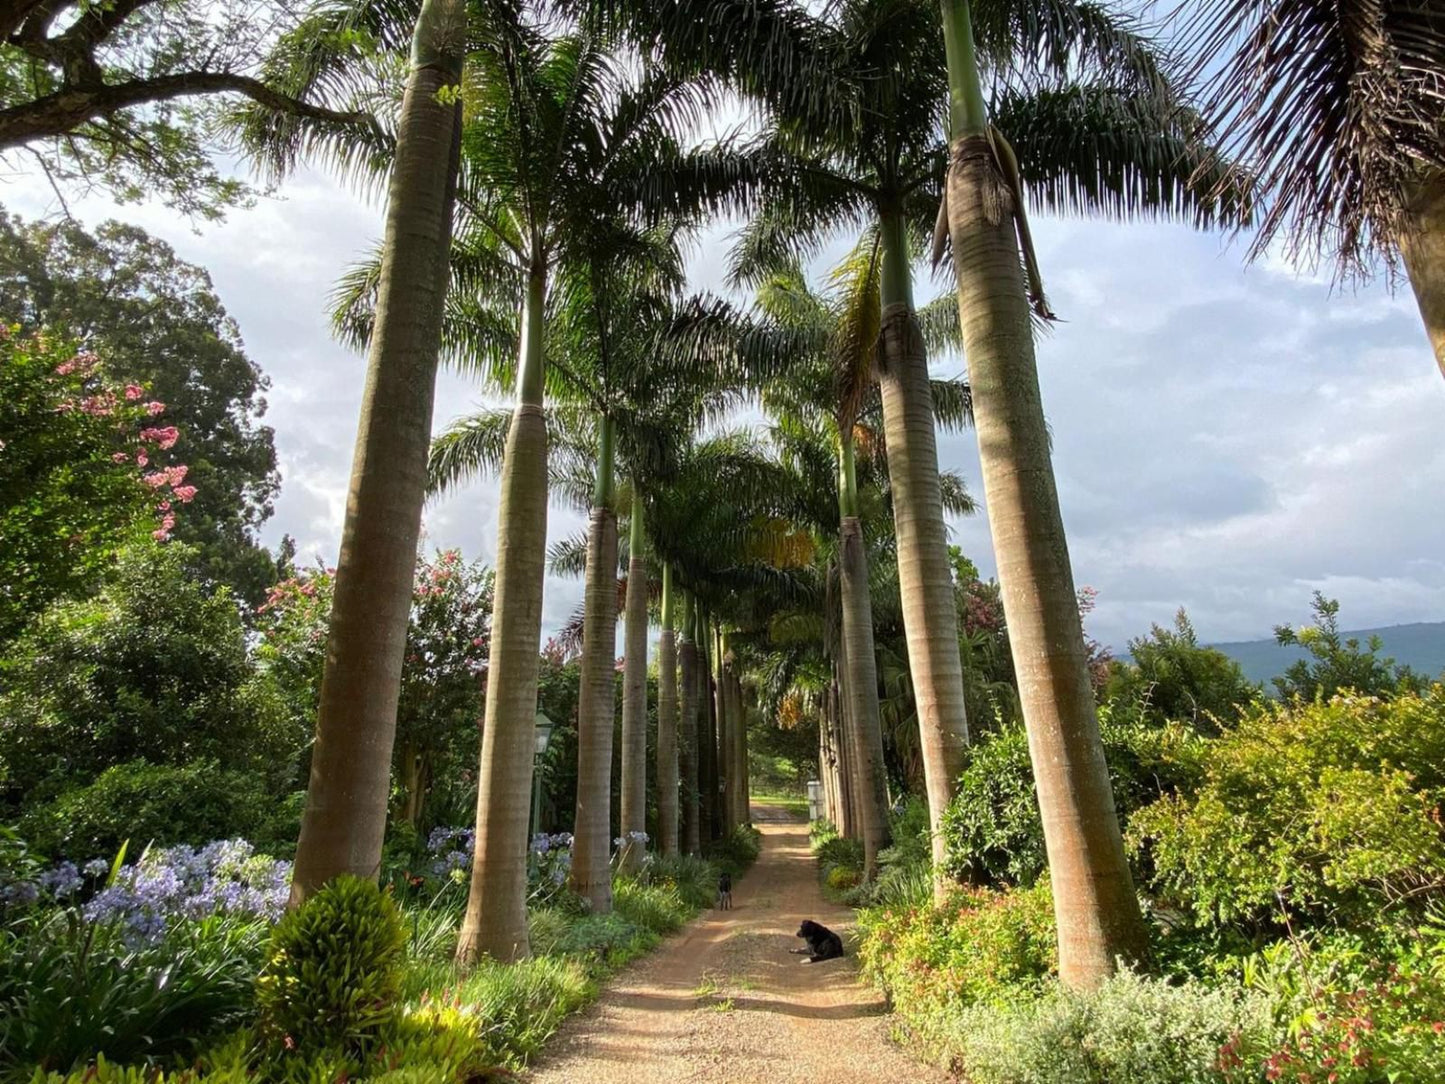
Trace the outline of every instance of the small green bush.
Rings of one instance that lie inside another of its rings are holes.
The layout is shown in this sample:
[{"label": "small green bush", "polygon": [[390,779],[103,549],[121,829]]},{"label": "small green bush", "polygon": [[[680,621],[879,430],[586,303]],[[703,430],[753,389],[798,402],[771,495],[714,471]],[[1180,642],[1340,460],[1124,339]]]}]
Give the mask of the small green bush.
[{"label": "small green bush", "polygon": [[757,858],[761,850],[761,833],[751,825],[738,825],[728,837],[712,843],[707,850],[707,857],[719,871],[726,871],[736,877],[746,870]]},{"label": "small green bush", "polygon": [[215,759],[203,759],[181,766],[152,764],[140,759],[110,768],[89,784],[72,789],[25,815],[21,828],[39,851],[79,861],[115,853],[127,838],[138,852],[144,845],[199,844],[251,834],[270,819],[277,804],[260,776],[246,771],[224,770]]},{"label": "small green bush", "polygon": [[615,912],[638,927],[660,935],[670,934],[681,928],[695,913],[674,887],[642,884],[628,878],[619,878],[613,884],[613,904]]},{"label": "small green bush", "polygon": [[[1000,730],[971,748],[955,797],[945,812],[942,829],[947,846],[947,874],[960,881],[1030,884],[1046,870],[1047,863],[1026,733],[1020,724]],[[1190,728],[1181,725],[1151,726],[1133,719],[1113,720],[1107,705],[1101,712],[1100,728],[1117,811],[1122,822],[1132,811],[1164,795],[1190,791],[1197,783],[1206,742]]]},{"label": "small green bush", "polygon": [[1288,916],[1309,922],[1352,922],[1376,926],[1392,900],[1427,901],[1445,881],[1445,839],[1440,812],[1445,799],[1445,686],[1435,685],[1425,696],[1403,695],[1388,700],[1343,695],[1328,702],[1260,705],[1245,713],[1238,727],[1211,744],[1202,782],[1195,793],[1168,796],[1132,815],[1126,832],[1133,852],[1153,866],[1152,889],[1205,924],[1231,922],[1269,929]]},{"label": "small green bush", "polygon": [[718,870],[709,862],[699,857],[683,855],[663,856],[649,853],[635,879],[641,884],[669,887],[675,890],[688,906],[699,910],[710,906],[715,898],[718,880]]},{"label": "small green bush", "polygon": [[931,1043],[973,1084],[1218,1084],[1259,1080],[1256,1052],[1265,1046],[1271,1032],[1267,1007],[1262,999],[1196,984],[1175,985],[1123,972],[1088,993],[1071,993],[1055,987],[1032,1003],[1001,1006],[978,1006],[940,1015],[928,1023]]},{"label": "small green bush", "polygon": [[903,1012],[922,1011],[936,1003],[954,1006],[1020,1001],[1035,996],[1057,969],[1056,931],[1049,885],[1045,880],[1031,888],[1001,892],[985,888],[955,890],[944,904],[906,908],[868,908],[859,914],[859,953],[865,973],[886,992]]},{"label": "small green bush", "polygon": [[406,935],[396,905],[371,882],[347,875],[329,882],[300,908],[285,916],[273,932],[266,963],[256,985],[260,1033],[273,1050],[293,1049],[308,1059],[334,1051],[344,1056],[363,1056],[375,1045],[385,1028],[396,1020]]},{"label": "small green bush", "polygon": [[125,1064],[193,1056],[220,1033],[248,1022],[253,1008],[252,983],[262,961],[266,930],[261,922],[222,915],[177,925],[155,943],[130,944],[119,923],[87,923],[72,911],[54,911],[34,922],[15,923],[0,932],[0,1074],[28,1075],[35,1068],[68,1072],[85,1066],[102,1054],[111,1059],[110,1070],[119,1073]]}]

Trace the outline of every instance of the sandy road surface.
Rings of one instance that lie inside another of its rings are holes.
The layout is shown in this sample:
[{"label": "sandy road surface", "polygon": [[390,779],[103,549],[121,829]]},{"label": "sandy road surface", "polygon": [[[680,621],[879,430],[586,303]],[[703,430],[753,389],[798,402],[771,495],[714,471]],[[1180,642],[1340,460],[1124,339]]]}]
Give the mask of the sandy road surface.
[{"label": "sandy road surface", "polygon": [[757,864],[735,885],[732,911],[708,911],[654,953],[615,978],[594,1007],[568,1021],[548,1045],[547,1053],[526,1079],[534,1084],[794,1084],[932,1084],[949,1078],[910,1059],[890,1041],[882,999],[858,982],[852,959],[809,965],[787,951],[802,944],[793,937],[800,919],[810,917],[836,929],[848,924],[851,912],[823,900],[804,825],[788,820],[777,811],[754,807],[754,819],[763,833],[763,849]]}]

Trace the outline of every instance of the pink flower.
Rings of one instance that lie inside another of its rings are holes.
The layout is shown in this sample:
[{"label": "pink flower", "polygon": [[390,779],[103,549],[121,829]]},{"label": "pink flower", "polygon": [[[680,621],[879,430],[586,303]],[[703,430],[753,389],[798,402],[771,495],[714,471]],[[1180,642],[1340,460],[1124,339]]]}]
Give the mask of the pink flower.
[{"label": "pink flower", "polygon": [[[111,457],[113,462],[118,463],[123,463],[128,461],[129,457],[125,452],[115,452]],[[143,466],[146,464],[142,463],[139,465]]]},{"label": "pink flower", "polygon": [[152,532],[153,538],[158,541],[165,541],[168,537],[175,524],[175,518],[173,514],[167,512],[162,519],[160,527]]},{"label": "pink flower", "polygon": [[142,479],[144,483],[154,489],[158,489],[167,484],[168,476],[168,471],[158,471],[144,475]]},{"label": "pink flower", "polygon": [[157,510],[163,512],[169,512],[172,508],[170,500],[163,500],[157,504]]},{"label": "pink flower", "polygon": [[149,459],[144,450],[139,450],[136,454],[136,459],[137,465],[143,468],[149,465]]},{"label": "pink flower", "polygon": [[485,641],[483,637],[477,637],[472,640],[471,643],[473,647],[480,647],[484,645]]},{"label": "pink flower", "polygon": [[144,393],[144,388],[137,384],[126,384],[124,391],[126,401],[135,401],[141,398]]},{"label": "pink flower", "polygon": [[155,416],[161,413],[166,409],[165,404],[158,401],[151,401],[145,404],[145,409],[150,416]]},{"label": "pink flower", "polygon": [[[182,503],[190,503],[197,491],[196,486],[183,486],[175,487],[173,491],[175,497]],[[314,593],[314,587],[311,592]]]},{"label": "pink flower", "polygon": [[179,437],[179,430],[174,425],[165,427],[154,427],[143,429],[139,437],[144,441],[157,443],[161,449],[166,450],[174,446]]},{"label": "pink flower", "polygon": [[80,408],[82,412],[95,416],[107,416],[111,414],[117,401],[115,395],[109,392],[106,392],[87,397],[80,402]]}]

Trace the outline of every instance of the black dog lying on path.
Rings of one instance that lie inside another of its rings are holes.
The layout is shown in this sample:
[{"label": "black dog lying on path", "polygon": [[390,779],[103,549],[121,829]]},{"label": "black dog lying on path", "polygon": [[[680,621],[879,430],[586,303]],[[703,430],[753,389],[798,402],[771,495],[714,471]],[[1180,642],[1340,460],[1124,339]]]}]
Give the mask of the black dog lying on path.
[{"label": "black dog lying on path", "polygon": [[826,927],[811,920],[804,920],[795,936],[806,939],[808,945],[806,949],[790,949],[792,954],[805,954],[809,957],[805,962],[814,963],[830,959],[840,958],[844,955],[842,941],[838,935]]}]

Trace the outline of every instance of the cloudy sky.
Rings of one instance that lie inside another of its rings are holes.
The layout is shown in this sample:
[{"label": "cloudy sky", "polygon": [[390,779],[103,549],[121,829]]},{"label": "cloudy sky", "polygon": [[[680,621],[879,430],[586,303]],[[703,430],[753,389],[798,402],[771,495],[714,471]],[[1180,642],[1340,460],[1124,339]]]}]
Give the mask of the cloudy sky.
[{"label": "cloudy sky", "polygon": [[[1184,605],[1205,640],[1265,637],[1276,622],[1304,622],[1313,588],[1339,598],[1351,628],[1445,618],[1445,386],[1429,354],[1408,287],[1393,298],[1383,286],[1333,293],[1327,279],[1298,276],[1279,260],[1243,267],[1243,244],[1169,225],[1041,219],[1034,226],[1050,299],[1063,322],[1040,344],[1039,363],[1076,578],[1100,591],[1090,633],[1116,648]],[[91,224],[116,216],[169,240],[183,257],[208,268],[223,301],[242,329],[248,351],[273,380],[267,422],[274,427],[285,483],[265,541],[294,534],[304,557],[335,561],[363,376],[363,359],[330,341],[326,319],[328,294],[337,276],[382,233],[382,212],[318,175],[302,175],[277,194],[200,230],[160,206],[114,207],[99,198],[71,203],[74,213]],[[489,560],[496,554],[496,486],[479,484],[427,510],[429,541]],[[59,212],[59,205],[38,178],[14,172],[0,177],[0,202],[29,218]],[[986,514],[953,523],[955,539],[988,575],[994,570]],[[437,398],[437,429],[480,401],[466,380],[445,372]],[[982,497],[974,437],[966,433],[940,440],[942,466],[959,469]],[[581,602],[579,582],[549,579],[544,622],[553,631]],[[692,261],[695,284],[713,287],[720,280],[726,231],[719,229]],[[549,532],[555,540],[584,526],[578,514],[554,507]],[[939,374],[961,373],[961,358],[935,359]]]}]

